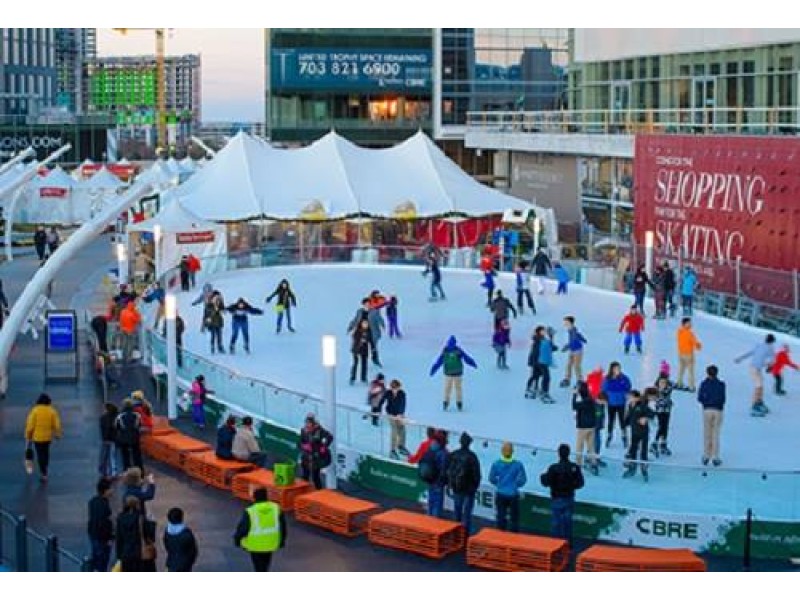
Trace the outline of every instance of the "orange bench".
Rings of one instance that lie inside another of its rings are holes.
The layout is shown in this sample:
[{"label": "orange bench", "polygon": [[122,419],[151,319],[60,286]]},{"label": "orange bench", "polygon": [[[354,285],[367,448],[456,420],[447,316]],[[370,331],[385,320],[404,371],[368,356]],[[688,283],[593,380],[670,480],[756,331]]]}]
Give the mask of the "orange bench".
[{"label": "orange bench", "polygon": [[167,417],[159,416],[153,416],[153,426],[150,435],[155,436],[170,435],[168,434],[177,433],[177,430],[170,425]]},{"label": "orange bench", "polygon": [[248,502],[252,501],[252,493],[259,488],[266,488],[269,500],[278,504],[283,511],[293,511],[297,498],[312,491],[312,487],[308,482],[298,479],[291,486],[275,486],[273,471],[258,468],[252,471],[236,475],[232,479],[232,491],[235,496]]},{"label": "orange bench", "polygon": [[190,476],[218,489],[231,489],[232,478],[237,474],[249,471],[255,468],[253,464],[235,460],[225,460],[218,458],[213,451],[187,454],[184,461],[184,471]]},{"label": "orange bench", "polygon": [[576,565],[576,572],[699,572],[706,571],[706,565],[704,561],[691,551],[687,549],[648,549],[628,547],[615,547],[595,545],[578,555]]},{"label": "orange bench", "polygon": [[407,551],[436,559],[461,550],[464,545],[464,528],[459,523],[402,510],[395,509],[371,517],[369,521],[368,534],[370,542],[379,545]]},{"label": "orange bench", "polygon": [[142,451],[152,458],[172,466],[178,469],[183,469],[186,458],[189,454],[202,452],[206,452],[210,449],[210,445],[177,432],[165,435],[143,436],[141,440]]},{"label": "orange bench", "polygon": [[569,545],[563,540],[531,535],[507,532],[491,528],[484,528],[476,535],[469,538],[467,542],[467,561],[469,565],[497,571],[564,571],[569,560]]},{"label": "orange bench", "polygon": [[350,497],[333,490],[319,490],[299,496],[295,501],[295,518],[299,521],[320,527],[348,537],[356,537],[366,532],[369,518],[381,510],[378,504]]}]

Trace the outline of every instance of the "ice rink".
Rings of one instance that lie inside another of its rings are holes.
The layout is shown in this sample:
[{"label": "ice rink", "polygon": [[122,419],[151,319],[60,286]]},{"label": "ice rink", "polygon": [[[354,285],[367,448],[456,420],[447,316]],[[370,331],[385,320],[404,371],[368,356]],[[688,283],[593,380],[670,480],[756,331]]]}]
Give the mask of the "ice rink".
[{"label": "ice rink", "polygon": [[[512,319],[512,340],[507,371],[497,370],[491,345],[492,319],[479,271],[443,270],[443,284],[448,300],[440,302],[428,302],[429,280],[421,276],[421,267],[349,265],[326,265],[265,268],[230,272],[209,279],[230,304],[240,297],[265,310],[265,315],[250,318],[251,354],[246,356],[240,345],[236,355],[215,355],[216,362],[245,374],[312,395],[322,395],[324,375],[320,363],[320,336],[333,333],[338,337],[337,401],[365,408],[366,385],[348,385],[351,354],[346,328],[366,294],[375,289],[398,296],[401,339],[391,339],[384,333],[379,345],[383,369],[370,365],[369,378],[382,371],[388,379],[401,379],[408,396],[408,418],[419,423],[435,425],[456,432],[467,430],[474,436],[513,441],[551,449],[563,441],[574,444],[575,430],[570,391],[558,387],[566,362],[566,354],[558,354],[551,393],[557,402],[547,405],[524,397],[530,336],[536,324],[555,327],[557,344],[566,343],[562,317],[574,314],[578,328],[588,340],[584,361],[584,372],[617,359],[637,389],[652,385],[662,360],[667,359],[675,376],[677,369],[675,332],[680,320],[646,321],[643,355],[623,355],[619,322],[633,301],[627,296],[572,284],[568,296],[556,297],[551,286],[545,295],[535,295],[538,312]],[[800,468],[796,430],[800,419],[800,380],[796,371],[787,370],[787,397],[775,397],[771,392],[771,377],[767,376],[769,416],[753,419],[749,410],[752,387],[746,364],[736,365],[733,359],[763,339],[766,332],[698,312],[694,319],[695,330],[704,347],[698,357],[698,385],[707,364],[717,364],[728,391],[722,434],[722,458],[726,468],[742,469],[793,470]],[[673,456],[660,462],[698,467],[702,451],[702,415],[695,394],[675,391],[670,440]],[[449,335],[455,335],[463,349],[477,360],[478,370],[466,369],[464,380],[465,412],[442,411],[443,376],[427,374]],[[284,276],[290,281],[299,303],[293,314],[296,333],[275,334],[275,310],[264,301]],[[194,292],[179,294],[179,309],[186,323],[185,348],[210,358],[209,338],[199,332],[203,306],[190,306],[202,282]],[[513,274],[499,276],[498,287],[515,299]],[[610,458],[622,458],[624,450],[618,434],[605,454]],[[226,350],[231,332],[231,317],[227,315],[223,338]],[[779,335],[779,343],[798,341]]]}]

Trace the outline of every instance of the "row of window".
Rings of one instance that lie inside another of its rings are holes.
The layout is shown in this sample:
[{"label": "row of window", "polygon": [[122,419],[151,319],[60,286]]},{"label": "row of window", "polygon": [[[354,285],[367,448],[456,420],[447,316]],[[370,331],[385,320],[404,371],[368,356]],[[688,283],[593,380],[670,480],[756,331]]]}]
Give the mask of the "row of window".
[{"label": "row of window", "polygon": [[53,37],[54,29],[40,28],[2,28],[4,51],[4,63],[8,65],[51,68],[55,66],[55,47]]},{"label": "row of window", "polygon": [[53,90],[55,83],[55,77],[38,74],[20,74],[7,71],[4,75],[4,92],[13,95],[35,95],[41,97],[47,102],[53,95]]}]

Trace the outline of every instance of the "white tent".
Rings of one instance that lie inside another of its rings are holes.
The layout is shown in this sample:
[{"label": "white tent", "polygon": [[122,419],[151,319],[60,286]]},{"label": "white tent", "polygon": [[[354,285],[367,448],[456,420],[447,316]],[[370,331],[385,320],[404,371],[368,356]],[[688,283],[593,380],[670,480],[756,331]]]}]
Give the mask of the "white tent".
[{"label": "white tent", "polygon": [[481,184],[460,169],[424,133],[419,133],[393,148],[376,150],[358,147],[332,131],[310,146],[298,149],[277,149],[256,138],[243,133],[237,134],[202,171],[174,191],[186,206],[200,216],[213,221],[235,221],[264,217],[278,219],[296,219],[311,215],[332,219],[356,215],[390,218],[400,215],[422,218],[459,214],[476,217],[502,213],[506,210],[530,208],[532,204]]},{"label": "white tent", "polygon": [[162,160],[157,160],[145,171],[136,177],[136,181],[149,183],[157,190],[168,188],[177,185],[178,175],[172,172],[167,165],[166,161]]},{"label": "white tent", "polygon": [[227,249],[226,227],[222,225],[201,219],[186,209],[178,202],[172,202],[151,219],[128,226],[128,232],[145,232],[154,234],[158,226],[160,230],[160,242],[157,250],[157,277],[179,264],[182,255],[191,253],[198,257],[223,255]]},{"label": "white tent", "polygon": [[18,222],[31,223],[42,223],[67,225],[80,222],[88,219],[90,215],[84,215],[75,204],[73,191],[78,185],[69,174],[63,171],[60,167],[56,167],[43,176],[37,176],[30,182],[25,190],[25,196],[22,200]]},{"label": "white tent", "polygon": [[127,185],[107,169],[103,167],[88,179],[79,183],[74,193],[76,210],[80,210],[82,215],[87,210],[90,217],[96,214],[102,210],[110,200],[116,196],[118,191]]}]

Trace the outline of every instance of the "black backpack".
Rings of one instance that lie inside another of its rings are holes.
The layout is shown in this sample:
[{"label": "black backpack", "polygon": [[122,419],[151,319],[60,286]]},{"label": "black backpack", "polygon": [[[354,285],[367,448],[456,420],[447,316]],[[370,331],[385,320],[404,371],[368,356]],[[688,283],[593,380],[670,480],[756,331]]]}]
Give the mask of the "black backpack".
[{"label": "black backpack", "polygon": [[460,452],[452,453],[447,471],[448,483],[454,493],[461,494],[471,491],[472,483],[470,469],[470,455],[466,452]]},{"label": "black backpack", "polygon": [[441,478],[441,474],[437,457],[438,452],[431,449],[428,449],[419,462],[418,467],[419,476],[422,481],[429,484],[436,484]]},{"label": "black backpack", "polygon": [[115,423],[116,435],[116,443],[124,445],[133,445],[139,442],[140,432],[140,416],[136,413],[132,411],[123,411],[117,418]]}]

